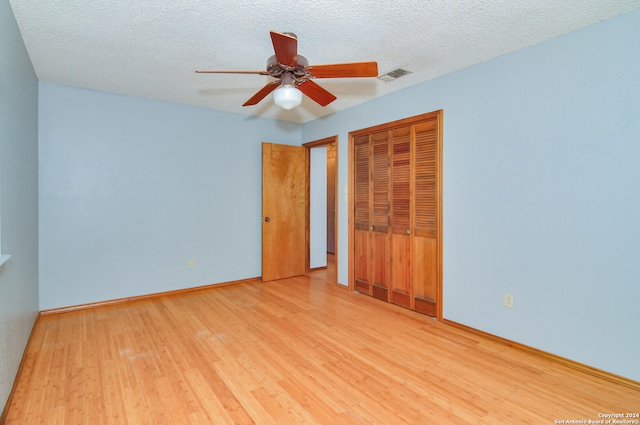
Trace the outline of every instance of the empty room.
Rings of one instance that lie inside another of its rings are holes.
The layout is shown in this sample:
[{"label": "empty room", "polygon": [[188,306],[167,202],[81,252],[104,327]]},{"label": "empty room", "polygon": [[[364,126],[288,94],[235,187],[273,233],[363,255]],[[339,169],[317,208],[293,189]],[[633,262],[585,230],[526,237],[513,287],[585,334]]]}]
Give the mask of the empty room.
[{"label": "empty room", "polygon": [[273,1],[59,2],[0,0],[0,425],[61,424],[560,424],[579,423],[640,424],[640,51],[640,3],[634,0],[533,1],[405,1],[385,3],[302,0],[291,4]]}]

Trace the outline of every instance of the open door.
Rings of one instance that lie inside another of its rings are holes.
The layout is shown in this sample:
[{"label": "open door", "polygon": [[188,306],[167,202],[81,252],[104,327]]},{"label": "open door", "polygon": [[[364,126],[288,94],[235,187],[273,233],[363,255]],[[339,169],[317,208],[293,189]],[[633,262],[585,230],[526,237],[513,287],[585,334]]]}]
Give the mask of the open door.
[{"label": "open door", "polygon": [[262,281],[270,281],[290,277],[304,275],[306,271],[306,149],[300,146],[283,145],[264,142],[262,146],[263,161],[262,166]]}]

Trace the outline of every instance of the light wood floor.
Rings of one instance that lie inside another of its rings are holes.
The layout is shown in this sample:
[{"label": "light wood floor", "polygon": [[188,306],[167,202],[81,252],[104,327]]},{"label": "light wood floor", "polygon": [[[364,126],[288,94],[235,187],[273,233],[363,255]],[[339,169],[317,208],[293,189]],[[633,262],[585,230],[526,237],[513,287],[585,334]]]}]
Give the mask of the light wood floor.
[{"label": "light wood floor", "polygon": [[7,424],[221,424],[226,423],[293,424],[553,424],[555,420],[598,419],[598,413],[639,412],[640,392],[586,375],[433,320],[429,317],[327,284],[323,279],[303,277],[268,283],[246,283],[39,318],[7,418]]},{"label": "light wood floor", "polygon": [[318,269],[311,272],[310,275],[315,278],[322,279],[334,284],[337,284],[336,266],[336,262],[335,255],[327,253],[327,267],[323,269]]}]

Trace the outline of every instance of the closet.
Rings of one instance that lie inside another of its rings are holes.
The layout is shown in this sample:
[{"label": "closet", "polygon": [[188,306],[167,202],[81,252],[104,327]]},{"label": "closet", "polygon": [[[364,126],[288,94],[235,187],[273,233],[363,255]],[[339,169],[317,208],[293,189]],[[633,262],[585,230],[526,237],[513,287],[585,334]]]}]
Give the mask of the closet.
[{"label": "closet", "polygon": [[441,271],[442,267],[441,218],[441,164],[442,140],[441,133],[442,111],[426,114],[350,133],[350,252],[349,263],[350,287],[357,291],[385,301],[400,305],[441,319]]}]

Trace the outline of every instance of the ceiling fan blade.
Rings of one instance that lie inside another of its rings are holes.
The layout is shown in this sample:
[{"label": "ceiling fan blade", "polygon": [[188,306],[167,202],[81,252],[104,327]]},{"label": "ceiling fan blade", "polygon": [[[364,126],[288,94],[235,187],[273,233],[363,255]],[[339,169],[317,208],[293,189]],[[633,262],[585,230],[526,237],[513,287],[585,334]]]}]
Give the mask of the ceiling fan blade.
[{"label": "ceiling fan blade", "polygon": [[313,100],[322,106],[326,106],[330,103],[337,99],[335,96],[314,82],[309,80],[298,85],[298,89]]},{"label": "ceiling fan blade", "polygon": [[253,74],[266,75],[270,75],[267,71],[263,71],[241,70],[195,70],[195,73],[216,73],[237,74]]},{"label": "ceiling fan blade", "polygon": [[376,62],[357,62],[355,63],[331,64],[310,66],[312,76],[316,78],[339,78],[362,77],[378,77],[378,68]]},{"label": "ceiling fan blade", "polygon": [[263,99],[280,85],[280,81],[274,81],[267,84],[241,106],[250,106],[255,105]]},{"label": "ceiling fan blade", "polygon": [[293,67],[297,66],[297,38],[287,34],[271,31],[270,33],[277,61],[282,64]]}]

